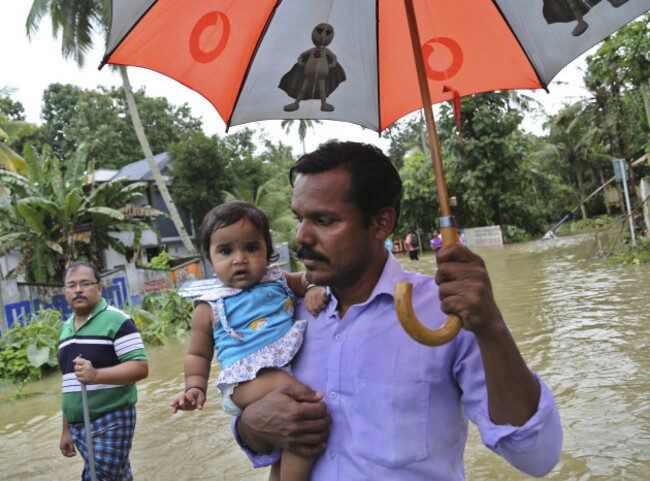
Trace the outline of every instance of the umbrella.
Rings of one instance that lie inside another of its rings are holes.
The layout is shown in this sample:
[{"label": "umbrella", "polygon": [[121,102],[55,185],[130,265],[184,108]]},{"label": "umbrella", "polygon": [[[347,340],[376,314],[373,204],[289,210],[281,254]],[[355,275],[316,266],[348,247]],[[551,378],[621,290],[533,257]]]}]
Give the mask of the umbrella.
[{"label": "umbrella", "polygon": [[[107,48],[102,63],[139,66],[158,71],[197,91],[213,104],[228,127],[261,120],[282,119],[315,119],[351,122],[379,132],[408,113],[424,108],[441,211],[440,221],[444,245],[458,241],[451,214],[431,104],[452,99],[456,104],[462,96],[495,90],[545,88],[555,75],[576,57],[650,8],[650,0],[332,0],[129,0],[114,0]],[[420,342],[436,346],[453,338],[461,327],[458,317],[451,315],[441,332],[422,327],[411,307],[410,286],[399,285],[396,292],[396,307],[400,320],[410,335]]]}]

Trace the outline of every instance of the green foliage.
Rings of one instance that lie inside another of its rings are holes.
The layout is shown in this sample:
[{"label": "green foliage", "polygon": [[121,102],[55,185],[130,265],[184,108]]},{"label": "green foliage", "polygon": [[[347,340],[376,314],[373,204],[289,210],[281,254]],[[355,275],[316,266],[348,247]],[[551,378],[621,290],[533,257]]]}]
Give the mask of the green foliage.
[{"label": "green foliage", "polygon": [[650,263],[650,238],[646,237],[636,237],[636,246],[632,246],[628,239],[626,243],[620,243],[613,251],[609,253],[606,259],[606,263],[612,265],[617,264],[645,264]]},{"label": "green foliage", "polygon": [[85,54],[92,48],[93,33],[102,33],[106,38],[107,34],[107,28],[110,23],[110,0],[87,0],[71,2],[63,0],[34,0],[26,22],[29,39],[35,34],[43,17],[50,17],[54,38],[62,37],[62,56],[67,59],[74,59],[78,66],[83,67],[85,60]]},{"label": "green foliage", "polygon": [[605,214],[598,217],[582,219],[568,223],[566,222],[559,227],[555,232],[556,235],[566,235],[590,232],[604,229],[612,224],[616,219]]},{"label": "green foliage", "polygon": [[173,160],[172,183],[172,193],[179,206],[192,213],[195,229],[198,233],[203,219],[209,210],[227,200],[233,198],[255,202],[259,199],[266,199],[262,207],[270,218],[276,217],[275,211],[280,210],[284,213],[289,208],[291,192],[287,178],[288,168],[293,162],[290,149],[281,144],[277,146],[264,139],[265,148],[261,153],[257,153],[257,147],[253,137],[255,132],[247,128],[236,133],[221,137],[216,135],[208,137],[201,133],[192,134],[188,140],[170,146],[169,152]]},{"label": "green foliage", "polygon": [[512,243],[523,242],[531,239],[531,235],[527,233],[524,229],[517,227],[518,226],[506,225],[504,232],[506,241]]},{"label": "green foliage", "polygon": [[[110,88],[100,87],[96,90],[86,90],[72,85],[52,84],[44,91],[41,115],[43,122],[33,142],[39,149],[45,144],[53,145],[53,154],[60,158],[68,156],[82,145],[86,146],[88,158],[94,160],[97,166],[103,168],[119,168],[144,157],[132,124],[123,88]],[[178,107],[171,105],[166,98],[158,97],[147,97],[142,88],[135,96],[144,129],[153,153],[165,152],[170,144],[187,140],[192,133],[200,131],[202,121],[191,116],[189,106],[185,105]]]},{"label": "green foliage", "polygon": [[439,215],[439,205],[435,187],[435,182],[431,160],[426,158],[418,146],[407,152],[403,160],[403,166],[399,171],[403,184],[403,198],[398,231],[405,233],[409,229],[419,229],[425,232],[430,232],[437,228],[437,219]]},{"label": "green foliage", "polygon": [[[648,131],[650,120],[646,116],[645,110],[650,104],[648,93],[650,78],[650,38],[648,33],[650,13],[624,27],[600,45],[596,53],[587,57],[587,67],[584,78],[586,86],[591,95],[594,112],[594,122],[602,130],[598,143],[604,152],[615,158],[635,159],[644,154],[649,140]],[[643,175],[643,171],[648,172],[647,167],[640,167],[639,174]]]},{"label": "green foliage", "polygon": [[21,102],[13,101],[10,97],[10,95],[13,91],[13,89],[9,89],[5,87],[0,89],[0,114],[5,116],[9,120],[25,120],[24,111],[24,107]]},{"label": "green foliage", "polygon": [[410,150],[418,146],[423,151],[422,142],[423,131],[426,138],[425,121],[420,113],[419,113],[405,117],[397,122],[386,128],[383,135],[390,140],[390,146],[387,154],[395,166],[399,171],[403,166],[404,160]]},{"label": "green foliage", "polygon": [[154,292],[147,294],[140,305],[135,305],[130,308],[130,314],[136,323],[145,344],[161,345],[171,339],[179,336],[190,329],[193,310],[191,300],[182,297],[174,290],[169,290],[162,292]]},{"label": "green foliage", "polygon": [[153,258],[152,258],[150,263],[146,265],[147,268],[161,270],[170,270],[170,261],[174,258],[166,250],[166,246],[163,246],[162,252]]},{"label": "green foliage", "polygon": [[43,282],[61,282],[63,266],[83,254],[101,269],[103,265],[103,253],[109,246],[120,252],[124,252],[126,247],[118,240],[108,234],[112,231],[125,231],[149,228],[148,224],[124,214],[123,209],[128,202],[140,196],[146,187],[145,183],[128,184],[121,180],[101,183],[91,183],[86,171],[86,155],[82,149],[61,163],[46,145],[40,156],[28,145],[25,151],[26,175],[0,170],[0,184],[11,192],[11,196],[0,201],[0,256],[15,248],[21,251],[21,258],[13,276],[25,270],[28,281]]},{"label": "green foliage", "polygon": [[[233,174],[228,168],[231,163],[237,161],[236,156],[238,149],[236,141],[230,144],[228,138],[223,138],[216,135],[208,137],[200,131],[189,135],[187,140],[170,145],[168,152],[172,160],[172,181],[171,192],[178,206],[192,214],[195,230],[199,230],[202,220],[209,210],[223,201],[222,191],[231,188],[234,181]],[[234,140],[240,138],[234,133]]]},{"label": "green foliage", "polygon": [[31,134],[37,127],[24,120],[24,109],[21,103],[12,101],[8,95],[12,89],[4,88],[0,88],[0,168],[15,172],[24,173],[25,167],[25,160],[18,154],[22,149],[22,141]]},{"label": "green foliage", "polygon": [[[15,382],[23,383],[38,380],[47,374],[56,370],[58,366],[58,342],[63,320],[60,312],[52,309],[45,309],[31,316],[28,324],[24,326],[16,325],[4,333],[0,340],[0,384]],[[173,338],[181,335],[190,329],[193,310],[191,301],[182,297],[174,290],[149,293],[143,300],[142,305],[134,305],[129,308],[129,313],[136,323],[145,344],[160,345]],[[22,390],[14,395],[20,397]]]},{"label": "green foliage", "polygon": [[32,315],[27,325],[23,326],[17,324],[3,334],[0,340],[0,379],[5,381],[9,380],[13,382],[27,382],[40,379],[44,375],[55,370],[58,365],[57,352],[58,340],[62,323],[61,313],[52,309],[44,309]]},{"label": "green foliage", "polygon": [[457,133],[456,121],[452,106],[443,105],[438,125],[446,172],[449,195],[455,195],[459,202],[453,213],[462,227],[496,224],[516,226],[531,233],[541,233],[548,214],[544,201],[535,196],[535,184],[546,183],[546,178],[531,168],[529,155],[533,142],[532,136],[525,134],[519,129],[526,106],[526,99],[513,92],[493,92],[463,98],[461,121],[461,129],[466,145],[461,140]]}]

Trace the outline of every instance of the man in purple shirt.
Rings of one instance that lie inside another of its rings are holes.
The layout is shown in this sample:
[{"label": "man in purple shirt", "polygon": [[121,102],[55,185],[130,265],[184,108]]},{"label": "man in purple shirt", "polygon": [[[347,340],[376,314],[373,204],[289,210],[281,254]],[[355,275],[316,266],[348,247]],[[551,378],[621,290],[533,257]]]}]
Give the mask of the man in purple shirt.
[{"label": "man in purple shirt", "polygon": [[[293,362],[293,374],[306,385],[302,388],[279,388],[247,408],[232,424],[234,435],[257,467],[279,460],[279,447],[306,456],[320,455],[313,468],[312,480],[420,480],[464,480],[463,454],[469,419],[478,426],[485,445],[528,474],[540,476],[552,469],[561,454],[562,434],[557,407],[549,389],[525,364],[493,298],[489,279],[483,260],[461,245],[446,246],[439,252],[436,278],[406,271],[383,246],[399,219],[402,185],[396,170],[379,148],[350,142],[330,143],[301,158],[291,170],[293,190],[292,209],[299,220],[296,238],[310,283],[329,286],[330,302],[317,318],[312,318],[301,304],[295,317],[309,319],[303,347]],[[452,311],[461,317],[464,328],[454,340],[440,347],[426,347],[415,342],[401,329],[394,307],[394,286],[401,281],[413,282],[413,305],[417,316],[432,329],[441,326]]]}]

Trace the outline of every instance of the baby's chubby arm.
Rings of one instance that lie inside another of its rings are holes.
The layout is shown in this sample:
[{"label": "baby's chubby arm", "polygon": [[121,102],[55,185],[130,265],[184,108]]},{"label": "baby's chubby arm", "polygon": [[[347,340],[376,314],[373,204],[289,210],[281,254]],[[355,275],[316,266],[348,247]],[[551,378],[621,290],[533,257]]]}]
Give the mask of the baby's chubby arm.
[{"label": "baby's chubby arm", "polygon": [[185,377],[185,392],[174,399],[171,403],[174,414],[179,410],[189,411],[196,409],[201,410],[205,402],[211,361],[214,353],[214,343],[212,330],[213,318],[212,308],[206,303],[202,302],[195,309],[192,320],[190,341],[184,367]]},{"label": "baby's chubby arm", "polygon": [[309,284],[305,277],[305,272],[295,273],[290,273],[284,272],[287,283],[289,287],[297,297],[304,297],[305,306],[312,316],[317,317],[320,312],[325,309],[328,299],[326,287]]}]

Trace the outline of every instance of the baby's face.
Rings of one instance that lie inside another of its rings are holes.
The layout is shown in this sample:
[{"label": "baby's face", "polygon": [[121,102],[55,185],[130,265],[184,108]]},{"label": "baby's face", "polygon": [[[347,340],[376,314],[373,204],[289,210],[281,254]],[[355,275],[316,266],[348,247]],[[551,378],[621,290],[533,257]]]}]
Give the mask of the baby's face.
[{"label": "baby's face", "polygon": [[263,236],[251,222],[244,218],[229,226],[217,229],[212,234],[210,240],[210,259],[213,270],[218,278],[225,286],[239,288],[247,288],[259,282],[264,275],[269,263],[266,258],[266,246]]}]

